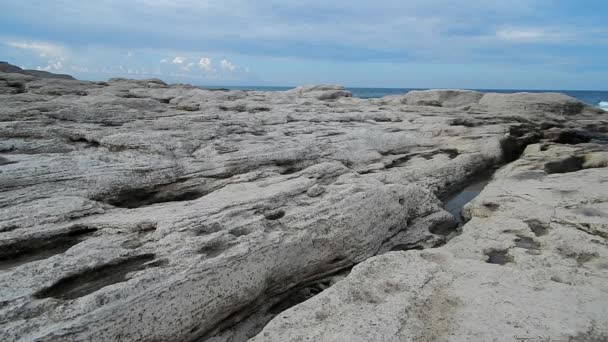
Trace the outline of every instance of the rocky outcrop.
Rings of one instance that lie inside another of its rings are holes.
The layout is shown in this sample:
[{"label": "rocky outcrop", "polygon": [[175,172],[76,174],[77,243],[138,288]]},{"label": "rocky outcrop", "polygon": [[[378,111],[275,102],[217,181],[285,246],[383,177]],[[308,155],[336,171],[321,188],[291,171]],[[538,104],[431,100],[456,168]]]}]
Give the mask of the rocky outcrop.
[{"label": "rocky outcrop", "polygon": [[[303,87],[284,92],[212,91],[185,85],[168,85],[159,80],[113,79],[103,82],[42,79],[23,74],[0,73],[0,145],[0,338],[4,341],[42,341],[105,340],[142,341],[244,340],[257,334],[271,318],[320,292],[308,305],[353,278],[366,266],[365,260],[388,251],[422,249],[443,245],[456,231],[457,220],[443,208],[442,201],[491,168],[516,159],[527,145],[542,141],[546,153],[564,148],[562,144],[601,143],[608,126],[602,115],[583,104],[578,112],[532,110],[545,94],[517,101],[530,102],[505,113],[492,106],[472,110],[481,103],[461,106],[469,95],[444,98],[442,107],[393,103],[391,98],[368,100],[354,98],[340,86]],[[604,166],[604,150],[595,147],[557,165],[542,166],[542,172]],[[553,108],[571,108],[570,100],[548,95]],[[426,251],[387,254],[419,259]],[[292,332],[273,330],[274,322],[263,332],[270,337]],[[420,275],[436,267],[427,260],[420,264]],[[346,280],[339,281],[353,266],[361,263]],[[549,172],[548,180],[564,172]],[[467,235],[466,231],[443,249]]]},{"label": "rocky outcrop", "polygon": [[0,73],[14,73],[27,75],[42,78],[48,79],[49,78],[53,79],[76,80],[72,76],[64,74],[58,74],[45,71],[41,70],[25,70],[19,67],[10,64],[6,62],[0,61]]},{"label": "rocky outcrop", "polygon": [[304,86],[295,88],[292,90],[287,91],[287,93],[296,95],[302,98],[312,98],[320,100],[333,100],[344,97],[352,97],[352,93],[341,86],[329,85],[320,85],[316,86]]},{"label": "rocky outcrop", "polygon": [[401,96],[401,103],[410,105],[425,106],[452,107],[463,107],[477,104],[484,95],[484,94],[476,91],[460,90],[429,90],[425,91],[411,91],[406,94]]},{"label": "rocky outcrop", "polygon": [[369,259],[355,267],[348,277],[312,299],[280,314],[253,341],[512,341],[523,340],[546,341],[608,341],[608,285],[605,280],[608,275],[608,194],[606,185],[608,181],[606,146],[589,144],[574,147],[555,145],[531,145],[521,159],[500,170],[490,184],[465,210],[468,221],[461,234],[442,247],[423,251],[393,252]]},{"label": "rocky outcrop", "polygon": [[565,117],[578,114],[589,108],[576,99],[567,95],[555,93],[545,93],[540,96],[536,93],[502,94],[490,93],[484,95],[479,101],[477,109],[500,112],[521,112],[532,113],[541,115],[546,114],[548,115],[555,114]]},{"label": "rocky outcrop", "polygon": [[557,93],[517,93],[513,94],[497,93],[484,93],[468,90],[425,90],[423,91],[411,91],[403,95],[394,95],[372,101],[378,104],[422,106],[429,106],[455,108],[472,113],[480,113],[485,112],[503,115],[525,114],[526,116],[533,115],[540,117],[544,116],[556,118],[562,118],[571,115],[586,113],[593,115],[601,113],[598,109],[586,105],[571,96]]}]

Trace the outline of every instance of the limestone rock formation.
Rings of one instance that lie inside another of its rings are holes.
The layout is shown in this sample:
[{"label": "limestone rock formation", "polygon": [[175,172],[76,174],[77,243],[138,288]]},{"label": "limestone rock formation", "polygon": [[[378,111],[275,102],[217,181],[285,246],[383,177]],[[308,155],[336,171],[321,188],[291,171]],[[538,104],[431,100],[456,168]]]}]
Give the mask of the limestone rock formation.
[{"label": "limestone rock formation", "polygon": [[[409,251],[444,245],[456,232],[456,219],[443,208],[443,201],[489,169],[516,160],[503,170],[525,168],[531,182],[539,177],[548,190],[540,190],[538,203],[553,203],[552,180],[560,176],[592,182],[605,178],[606,151],[601,148],[608,126],[604,113],[560,95],[518,94],[504,100],[468,92],[428,96],[442,102],[440,108],[391,98],[360,100],[339,86],[309,86],[283,92],[237,91],[212,91],[185,85],[168,85],[157,79],[141,80],[113,79],[105,82],[47,79],[13,72],[0,75],[0,341],[241,341],[257,335],[268,321],[279,315],[256,339],[294,339],[303,332],[281,328],[282,311],[321,292],[301,305],[312,305],[352,282],[366,282],[358,276],[371,263],[381,283],[385,271],[398,271],[394,293],[403,304],[417,295],[416,286],[432,280],[432,286],[424,287],[433,308],[435,293],[447,279],[460,279],[457,273],[470,258],[478,263],[467,286],[483,289],[482,277],[497,277],[510,267],[485,264],[485,248],[499,248],[483,238],[466,240],[474,217],[447,246],[431,251]],[[583,303],[605,292],[601,284],[572,273],[579,269],[564,263],[561,278],[587,284],[576,291]],[[496,189],[514,194],[495,198],[495,211],[510,215],[509,204],[526,195],[524,181],[511,180]],[[580,303],[580,319],[561,332],[585,332],[602,311]],[[590,213],[601,211],[601,186],[591,186],[589,195],[558,191],[563,201],[600,200]],[[602,243],[603,216],[590,223],[577,216],[572,223],[589,223],[589,234]],[[496,234],[500,222],[490,222],[475,229],[475,234]],[[444,269],[429,254],[451,255]],[[350,302],[344,323],[362,307]],[[436,333],[440,334],[461,324],[456,318]],[[537,152],[530,147],[523,159],[517,159],[526,146],[540,142]],[[542,164],[539,158],[552,153],[561,157]],[[528,315],[533,322],[542,319],[540,308]],[[562,303],[557,289],[548,305]],[[396,265],[393,257],[421,264]],[[400,322],[405,318],[379,315],[379,319]],[[562,320],[551,316],[558,332]],[[572,156],[560,154],[572,144]],[[467,309],[478,315],[474,300]],[[599,252],[595,262],[602,264],[604,255]],[[409,250],[371,258],[393,250]],[[351,267],[363,262],[343,281]],[[560,247],[551,239],[547,249]],[[521,279],[535,275],[521,271]],[[501,249],[510,248],[505,237]],[[373,312],[375,303],[364,304]],[[479,216],[472,207],[466,213]],[[520,266],[517,254],[509,254]],[[442,312],[430,311],[431,319]],[[419,278],[409,278],[411,269]]]},{"label": "limestone rock formation", "polygon": [[[522,158],[499,171],[494,180],[466,209],[467,222],[460,234],[443,247],[422,251],[393,252],[372,258],[356,266],[347,278],[312,299],[280,314],[252,341],[513,341],[522,340],[545,341],[608,341],[608,285],[605,280],[608,275],[608,172],[606,165],[608,148],[604,145],[584,144],[575,146],[551,145],[530,145]],[[570,160],[578,160],[577,167],[572,167]]]}]

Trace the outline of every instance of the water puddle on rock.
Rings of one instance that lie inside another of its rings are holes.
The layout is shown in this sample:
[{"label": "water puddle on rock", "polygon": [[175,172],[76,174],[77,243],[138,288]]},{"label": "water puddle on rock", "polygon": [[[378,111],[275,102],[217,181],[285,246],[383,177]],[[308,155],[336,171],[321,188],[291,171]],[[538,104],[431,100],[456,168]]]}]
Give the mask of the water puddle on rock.
[{"label": "water puddle on rock", "polygon": [[489,173],[481,175],[475,178],[473,182],[460,191],[446,200],[444,206],[445,210],[452,214],[456,219],[459,225],[465,224],[461,213],[464,206],[478,196],[479,194],[492,179],[493,172],[489,172]]}]

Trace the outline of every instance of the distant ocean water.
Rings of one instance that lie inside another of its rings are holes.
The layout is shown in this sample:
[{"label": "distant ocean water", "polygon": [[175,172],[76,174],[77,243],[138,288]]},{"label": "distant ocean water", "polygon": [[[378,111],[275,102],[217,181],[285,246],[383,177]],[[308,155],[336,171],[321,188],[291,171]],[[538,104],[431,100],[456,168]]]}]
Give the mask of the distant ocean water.
[{"label": "distant ocean water", "polygon": [[[563,93],[576,98],[584,103],[601,108],[608,112],[608,91],[581,91],[559,90],[527,90],[523,89],[519,90],[479,89],[472,89],[482,92],[510,93],[523,92],[539,93],[546,92],[554,92]],[[364,98],[378,98],[389,95],[403,94],[413,90],[428,90],[424,88],[351,88],[347,87],[347,90],[351,91],[355,97]],[[212,89],[248,90],[267,91],[284,91],[294,88],[292,87],[249,86],[201,86],[201,88]]]}]

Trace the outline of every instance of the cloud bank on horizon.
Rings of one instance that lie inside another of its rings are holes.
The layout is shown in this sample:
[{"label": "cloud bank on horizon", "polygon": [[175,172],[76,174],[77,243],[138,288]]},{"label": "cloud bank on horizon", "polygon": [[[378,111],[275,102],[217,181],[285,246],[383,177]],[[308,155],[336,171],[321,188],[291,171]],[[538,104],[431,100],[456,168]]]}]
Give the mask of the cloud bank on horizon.
[{"label": "cloud bank on horizon", "polygon": [[69,73],[84,79],[103,79],[116,76],[151,77],[202,84],[295,85],[309,83],[335,83],[353,86],[494,88],[606,89],[608,50],[608,2],[604,0],[512,0],[508,1],[482,0],[393,0],[334,2],[323,1],[235,0],[104,0],[90,1],[60,0],[49,2],[22,0],[4,2],[0,17],[0,58],[23,67]]}]

